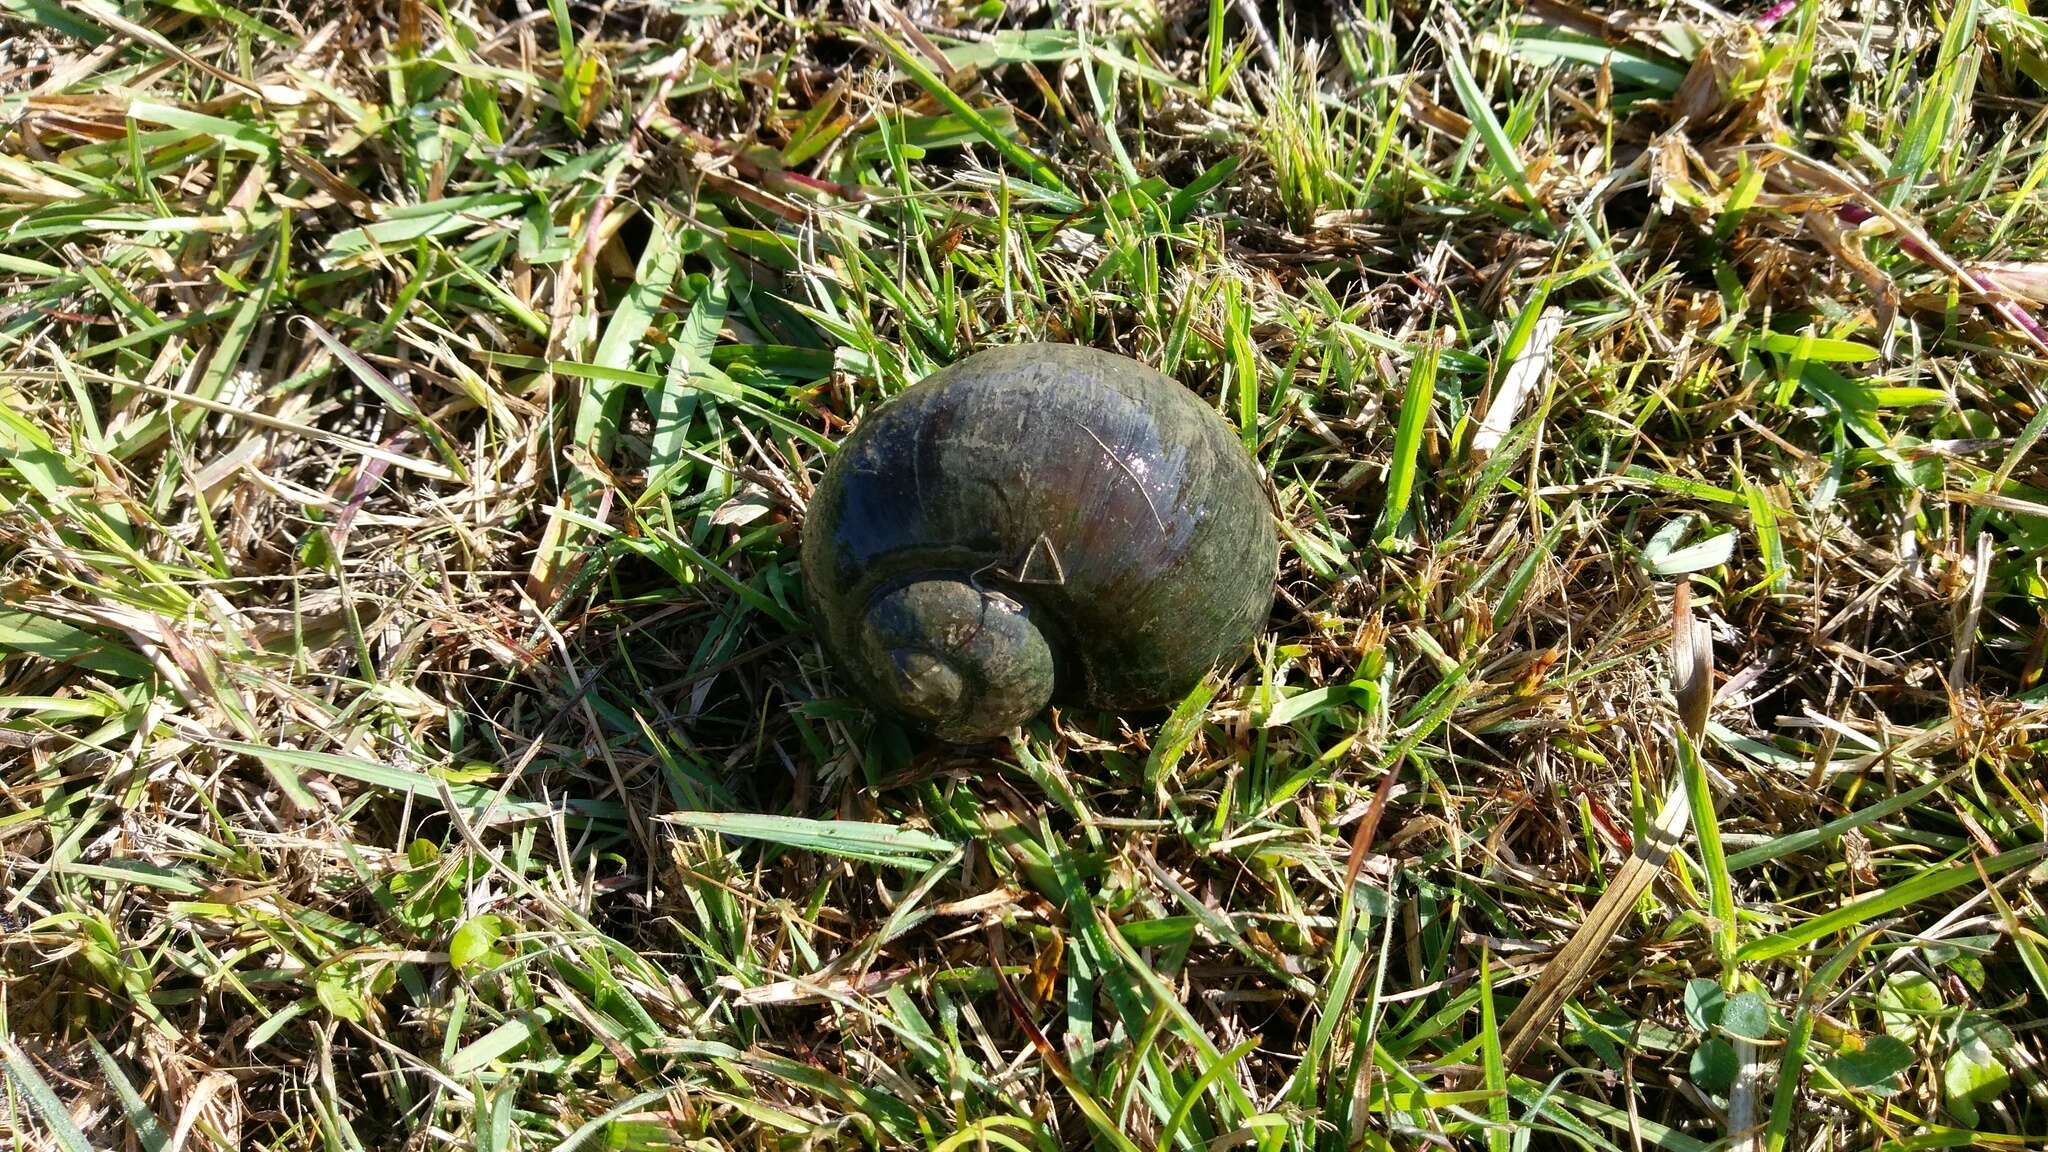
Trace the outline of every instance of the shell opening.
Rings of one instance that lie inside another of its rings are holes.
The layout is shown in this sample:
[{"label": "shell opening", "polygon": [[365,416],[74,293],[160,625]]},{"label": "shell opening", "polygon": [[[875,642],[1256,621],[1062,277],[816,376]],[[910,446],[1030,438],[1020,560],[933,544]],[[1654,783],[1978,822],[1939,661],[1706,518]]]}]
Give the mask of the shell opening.
[{"label": "shell opening", "polygon": [[1054,668],[1051,650],[1023,606],[1011,598],[958,579],[920,579],[885,589],[870,601],[861,626],[862,664],[880,698],[904,715],[928,727],[941,738],[960,744],[999,738],[1041,711],[1052,696]]}]

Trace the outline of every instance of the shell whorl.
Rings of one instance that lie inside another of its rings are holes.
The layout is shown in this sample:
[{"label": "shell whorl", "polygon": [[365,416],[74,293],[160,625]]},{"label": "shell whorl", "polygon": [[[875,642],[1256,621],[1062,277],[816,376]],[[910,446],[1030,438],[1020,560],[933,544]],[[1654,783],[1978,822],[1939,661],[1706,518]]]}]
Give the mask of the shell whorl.
[{"label": "shell whorl", "polygon": [[970,743],[1000,737],[1042,710],[1051,698],[1055,677],[1051,649],[1021,604],[998,592],[978,587],[966,579],[942,576],[908,581],[882,591],[869,601],[860,626],[860,660],[867,679],[884,700],[949,742]]}]

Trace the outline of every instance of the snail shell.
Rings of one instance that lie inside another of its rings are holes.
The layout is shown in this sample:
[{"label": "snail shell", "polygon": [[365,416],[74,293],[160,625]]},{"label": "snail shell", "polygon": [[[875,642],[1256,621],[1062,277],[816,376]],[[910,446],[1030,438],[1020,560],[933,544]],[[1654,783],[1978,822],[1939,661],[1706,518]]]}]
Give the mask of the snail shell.
[{"label": "snail shell", "polygon": [[1000,737],[1056,700],[1118,710],[1153,708],[1179,699],[1214,665],[1241,656],[1270,612],[1279,546],[1261,475],[1230,427],[1191,391],[1134,360],[1079,345],[1028,344],[993,348],[968,357],[903,391],[864,418],[831,461],[807,511],[801,547],[807,594],[829,654],[866,696],[953,742]]}]

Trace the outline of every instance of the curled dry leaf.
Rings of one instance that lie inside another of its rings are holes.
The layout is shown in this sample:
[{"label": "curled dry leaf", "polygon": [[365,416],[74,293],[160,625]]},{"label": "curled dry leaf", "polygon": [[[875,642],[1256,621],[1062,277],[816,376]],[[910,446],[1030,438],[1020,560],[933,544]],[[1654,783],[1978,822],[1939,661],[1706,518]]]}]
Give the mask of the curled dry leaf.
[{"label": "curled dry leaf", "polygon": [[1705,732],[1713,697],[1713,661],[1710,629],[1706,622],[1696,619],[1691,608],[1691,586],[1689,580],[1681,580],[1674,589],[1671,649],[1672,668],[1671,677],[1673,693],[1678,703],[1680,720],[1695,743]]},{"label": "curled dry leaf", "polygon": [[1982,283],[1993,289],[2037,305],[2048,305],[2048,262],[2018,261],[1984,261],[1967,265],[1968,270]]},{"label": "curled dry leaf", "polygon": [[1490,404],[1471,445],[1472,455],[1482,459],[1493,452],[1512,427],[1528,397],[1538,391],[1549,372],[1552,350],[1563,326],[1563,312],[1553,306],[1545,310],[1532,329],[1527,343],[1503,376],[1501,387]]},{"label": "curled dry leaf", "polygon": [[1821,210],[1808,210],[1804,216],[1805,222],[1831,255],[1848,269],[1875,299],[1878,327],[1888,340],[1901,302],[1901,294],[1894,280],[1866,255],[1859,232],[1844,228],[1835,214]]},{"label": "curled dry leaf", "polygon": [[742,526],[751,523],[772,510],[778,502],[774,496],[761,487],[754,485],[746,485],[720,505],[711,515],[711,523],[721,526]]}]

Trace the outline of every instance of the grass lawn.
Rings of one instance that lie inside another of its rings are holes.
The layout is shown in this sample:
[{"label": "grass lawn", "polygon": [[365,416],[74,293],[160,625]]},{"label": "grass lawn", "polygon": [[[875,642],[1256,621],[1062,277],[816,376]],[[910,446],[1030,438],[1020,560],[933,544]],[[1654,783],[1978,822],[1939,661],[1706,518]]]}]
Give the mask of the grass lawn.
[{"label": "grass lawn", "polygon": [[[1921,1149],[2046,1147],[2048,554],[2048,24],[2016,0],[1648,6],[1208,0],[606,0],[0,0],[0,1129],[8,1149],[1256,1149]],[[1276,607],[1255,652],[1161,716],[1051,712],[1000,745],[952,749],[877,717],[847,693],[808,626],[796,550],[808,495],[846,429],[904,386],[982,346],[1081,341],[1155,364],[1217,406],[1272,481],[1283,549]]]}]

